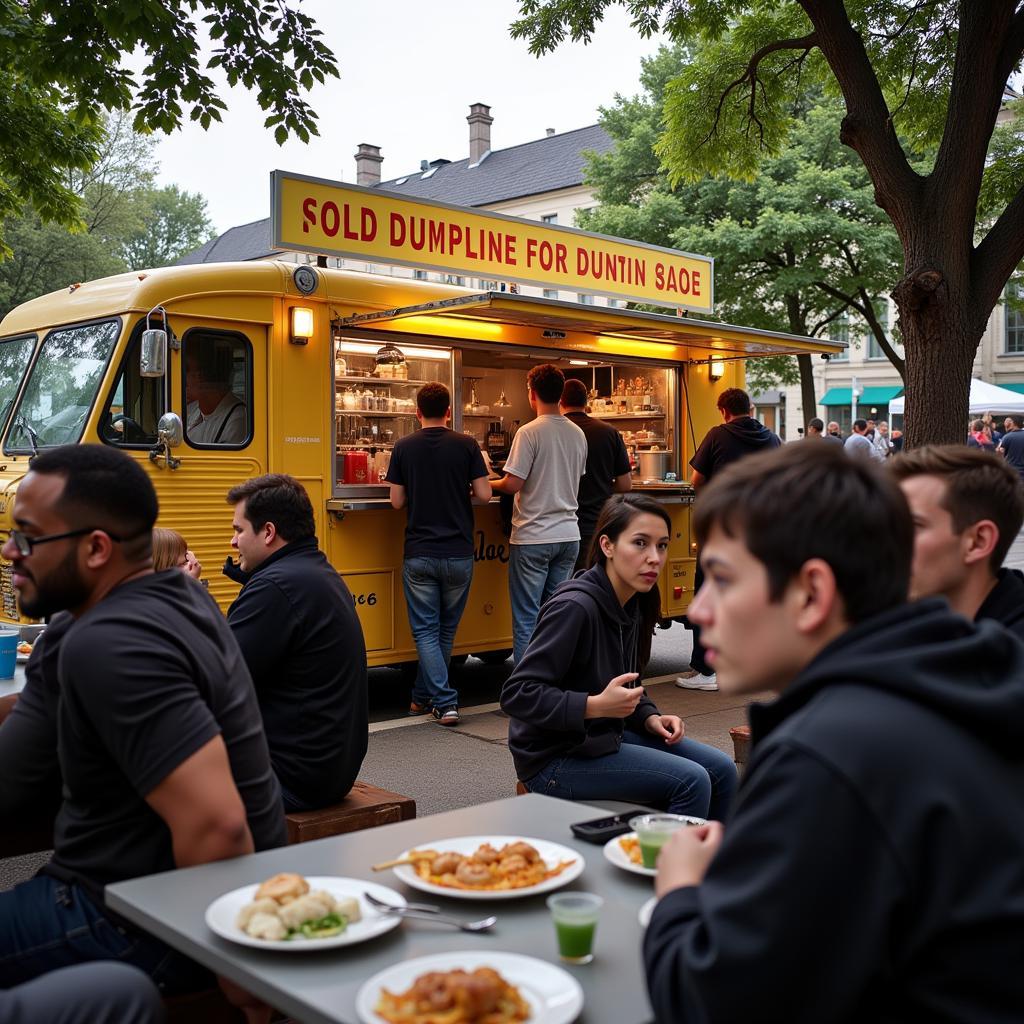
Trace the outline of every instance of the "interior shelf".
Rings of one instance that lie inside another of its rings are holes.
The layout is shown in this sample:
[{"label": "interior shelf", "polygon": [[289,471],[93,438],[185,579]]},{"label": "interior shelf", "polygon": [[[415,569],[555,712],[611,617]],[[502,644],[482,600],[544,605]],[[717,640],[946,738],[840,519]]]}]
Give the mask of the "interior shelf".
[{"label": "interior shelf", "polygon": [[423,386],[431,382],[418,380],[412,380],[400,378],[384,378],[372,376],[355,376],[335,377],[336,384],[361,384],[370,386],[389,385],[393,384],[417,387]]}]

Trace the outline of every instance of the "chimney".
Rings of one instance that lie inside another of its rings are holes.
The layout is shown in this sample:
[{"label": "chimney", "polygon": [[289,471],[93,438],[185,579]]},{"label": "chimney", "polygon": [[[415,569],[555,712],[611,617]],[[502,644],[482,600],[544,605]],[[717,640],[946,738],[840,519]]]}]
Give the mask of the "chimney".
[{"label": "chimney", "polygon": [[490,127],[493,122],[488,105],[477,103],[470,106],[470,114],[467,118],[470,128],[470,150],[469,163],[470,167],[478,165],[490,151],[491,147],[490,134]]},{"label": "chimney", "polygon": [[381,177],[381,165],[384,159],[380,154],[380,147],[364,143],[360,143],[355,154],[356,166],[356,181],[357,185],[370,187],[379,184]]},{"label": "chimney", "polygon": [[545,136],[550,137],[556,134],[556,129],[550,127],[545,130],[547,135]]}]

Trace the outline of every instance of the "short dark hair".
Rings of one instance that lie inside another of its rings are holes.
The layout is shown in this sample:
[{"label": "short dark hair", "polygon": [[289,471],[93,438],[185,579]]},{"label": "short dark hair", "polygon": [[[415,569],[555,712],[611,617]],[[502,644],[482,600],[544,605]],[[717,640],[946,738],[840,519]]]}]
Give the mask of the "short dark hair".
[{"label": "short dark hair", "polygon": [[549,404],[557,403],[561,397],[564,385],[564,376],[561,370],[553,364],[547,363],[533,367],[528,374],[528,385],[542,402]]},{"label": "short dark hair", "polygon": [[988,519],[995,523],[1000,537],[991,554],[989,564],[993,573],[997,573],[1024,522],[1024,488],[1019,475],[1000,455],[990,451],[957,445],[925,446],[897,455],[888,466],[897,481],[923,475],[941,478],[947,487],[941,506],[951,514],[953,531],[960,533],[981,520]]},{"label": "short dark hair", "polygon": [[985,426],[985,422],[980,419],[974,419],[970,425],[970,429],[975,432],[980,432],[984,430]]},{"label": "short dark hair", "polygon": [[751,403],[748,393],[739,388],[728,388],[719,395],[717,401],[717,408],[734,416],[750,415]]},{"label": "short dark hair", "polygon": [[36,474],[63,476],[64,487],[55,507],[70,527],[92,527],[103,530],[131,543],[124,548],[129,559],[148,558],[151,552],[152,530],[158,515],[158,500],[152,481],[137,460],[118,450],[104,445],[78,444],[48,449],[32,460],[30,470]]},{"label": "short dark hair", "polygon": [[429,419],[440,419],[449,411],[451,404],[450,390],[442,383],[436,382],[424,384],[416,394],[417,408],[423,417]]},{"label": "short dark hair", "polygon": [[279,536],[287,542],[315,537],[315,522],[313,508],[305,488],[297,479],[285,474],[266,474],[248,480],[228,491],[227,502],[232,505],[245,501],[245,516],[251,524],[254,531],[260,530],[269,522],[273,523]]},{"label": "short dark hair", "polygon": [[819,418],[815,417],[808,421],[808,427],[816,430],[820,432],[824,431],[824,422]]},{"label": "short dark hair", "polygon": [[863,419],[859,418],[854,420],[852,424],[852,429],[857,429],[863,431],[867,429],[867,421]]},{"label": "short dark hair", "polygon": [[1024,416],[1017,414],[1009,414],[1007,418],[1011,420],[1018,429],[1024,428]]},{"label": "short dark hair", "polygon": [[812,558],[821,558],[832,568],[848,621],[854,623],[907,601],[914,530],[906,500],[895,481],[872,460],[852,460],[837,446],[788,446],[730,465],[701,492],[694,509],[693,526],[697,544],[704,544],[715,526],[732,538],[741,537],[749,552],[766,566],[771,600],[777,601],[804,564]]},{"label": "short dark hair", "polygon": [[570,378],[565,381],[561,396],[561,404],[567,408],[577,408],[586,406],[588,399],[588,392],[584,383],[577,379]]}]

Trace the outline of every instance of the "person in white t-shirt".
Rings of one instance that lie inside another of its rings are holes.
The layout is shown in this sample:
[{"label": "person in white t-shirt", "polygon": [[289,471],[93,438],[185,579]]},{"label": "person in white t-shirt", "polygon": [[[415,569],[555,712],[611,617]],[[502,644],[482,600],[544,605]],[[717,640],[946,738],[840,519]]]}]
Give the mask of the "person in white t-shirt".
[{"label": "person in white t-shirt", "polygon": [[576,513],[579,481],[585,472],[587,445],[583,431],[560,413],[559,404],[564,384],[563,373],[551,363],[534,367],[528,374],[529,400],[538,417],[517,430],[504,471],[506,475],[491,484],[494,492],[515,495],[513,512],[509,569],[509,589],[513,620],[514,662],[518,662],[527,648],[542,604],[571,573],[578,554],[580,535]]},{"label": "person in white t-shirt", "polygon": [[245,402],[231,391],[229,358],[216,358],[222,354],[229,356],[229,350],[224,348],[217,350],[212,339],[203,338],[197,342],[188,342],[186,357],[186,432],[189,443],[237,445],[247,439],[248,419]]}]

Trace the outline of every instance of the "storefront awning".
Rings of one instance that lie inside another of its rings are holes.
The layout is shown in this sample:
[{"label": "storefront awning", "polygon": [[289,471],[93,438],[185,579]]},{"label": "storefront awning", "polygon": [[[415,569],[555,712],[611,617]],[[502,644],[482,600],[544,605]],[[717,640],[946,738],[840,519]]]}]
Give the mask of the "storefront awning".
[{"label": "storefront awning", "polygon": [[418,305],[349,315],[334,319],[333,326],[339,329],[369,328],[470,341],[526,345],[680,361],[747,358],[762,355],[842,352],[845,346],[828,340],[734,326],[690,318],[626,309],[560,301],[507,292],[488,292],[439,300]]},{"label": "storefront awning", "polygon": [[1002,388],[1024,394],[1024,383],[1009,383],[999,382],[998,386]]},{"label": "storefront awning", "polygon": [[[870,406],[886,405],[903,391],[903,385],[897,386],[877,386],[865,387],[857,401],[859,407]],[[852,391],[850,387],[832,387],[819,400],[819,404],[826,406],[847,406],[852,404]]]}]

